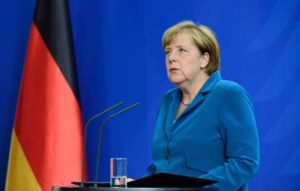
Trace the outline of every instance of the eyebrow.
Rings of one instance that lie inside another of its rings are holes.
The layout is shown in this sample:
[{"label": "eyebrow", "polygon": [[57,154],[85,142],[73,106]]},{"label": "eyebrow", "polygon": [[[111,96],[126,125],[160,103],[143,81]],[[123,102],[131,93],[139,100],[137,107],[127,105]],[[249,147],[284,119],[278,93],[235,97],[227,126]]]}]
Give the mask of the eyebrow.
[{"label": "eyebrow", "polygon": [[[181,45],[177,45],[179,46],[175,46],[175,48],[189,48],[187,46]],[[167,49],[171,49],[169,45],[168,45],[164,48]]]}]

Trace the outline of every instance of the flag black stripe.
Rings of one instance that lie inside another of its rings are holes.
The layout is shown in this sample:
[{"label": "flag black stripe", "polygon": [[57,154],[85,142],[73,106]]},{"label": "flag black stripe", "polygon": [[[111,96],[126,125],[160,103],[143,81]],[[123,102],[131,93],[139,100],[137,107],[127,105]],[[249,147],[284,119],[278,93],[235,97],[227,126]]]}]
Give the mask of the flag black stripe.
[{"label": "flag black stripe", "polygon": [[54,58],[57,64],[71,88],[78,101],[79,101],[79,92],[77,84],[77,77],[75,61],[72,39],[69,10],[68,1],[66,0],[38,0],[36,6],[36,11],[34,15],[34,22],[37,27],[49,50],[51,54]]}]

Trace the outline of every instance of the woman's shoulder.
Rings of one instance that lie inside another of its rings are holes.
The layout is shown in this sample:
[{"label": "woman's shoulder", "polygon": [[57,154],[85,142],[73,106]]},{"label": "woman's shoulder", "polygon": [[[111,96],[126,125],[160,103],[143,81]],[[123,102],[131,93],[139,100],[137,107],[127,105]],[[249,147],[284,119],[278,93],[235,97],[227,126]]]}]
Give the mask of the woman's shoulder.
[{"label": "woman's shoulder", "polygon": [[170,102],[179,95],[180,92],[178,88],[176,87],[173,88],[168,90],[162,95],[161,99],[161,103],[168,104]]},{"label": "woman's shoulder", "polygon": [[241,85],[236,82],[228,80],[220,80],[216,85],[214,89],[220,94],[220,93],[225,94],[247,94],[248,96],[248,93],[246,89]]},{"label": "woman's shoulder", "polygon": [[220,80],[216,85],[214,89],[215,94],[214,95],[219,98],[223,100],[223,105],[227,105],[228,107],[226,108],[231,108],[235,105],[235,108],[246,108],[249,106],[253,109],[252,99],[250,95],[246,89],[241,85],[235,82],[227,80]]},{"label": "woman's shoulder", "polygon": [[177,95],[179,91],[178,87],[173,87],[175,88],[172,88],[166,91],[163,96],[164,97],[166,98],[176,96]]}]

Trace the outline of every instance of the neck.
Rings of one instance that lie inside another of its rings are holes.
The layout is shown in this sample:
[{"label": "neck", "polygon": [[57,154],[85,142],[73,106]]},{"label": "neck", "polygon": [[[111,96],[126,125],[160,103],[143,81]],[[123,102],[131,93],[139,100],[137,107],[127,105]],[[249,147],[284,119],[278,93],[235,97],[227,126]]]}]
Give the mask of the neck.
[{"label": "neck", "polygon": [[181,103],[186,106],[189,105],[196,96],[207,80],[208,80],[209,76],[207,75],[201,75],[201,77],[199,77],[199,79],[193,82],[188,82],[185,84],[183,84],[179,85],[179,88],[182,92],[182,98]]}]

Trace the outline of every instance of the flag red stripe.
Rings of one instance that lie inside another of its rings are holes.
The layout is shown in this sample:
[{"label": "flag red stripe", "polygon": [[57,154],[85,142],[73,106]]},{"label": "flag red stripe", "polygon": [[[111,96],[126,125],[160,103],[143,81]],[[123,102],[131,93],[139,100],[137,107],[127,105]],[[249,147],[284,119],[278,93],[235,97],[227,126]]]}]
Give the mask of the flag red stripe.
[{"label": "flag red stripe", "polygon": [[33,23],[32,25],[26,59],[23,74],[15,123],[15,127],[16,135],[20,141],[26,157],[43,191],[44,190],[50,190],[51,186],[68,184],[74,180],[80,180],[82,148],[82,130],[81,113],[79,104],[73,92],[50,53],[37,28]]},{"label": "flag red stripe", "polygon": [[68,0],[37,0],[36,9],[33,20],[50,52],[64,76],[79,101],[79,90],[78,90],[76,73],[75,60],[73,48],[71,27],[69,9],[69,4]]}]

